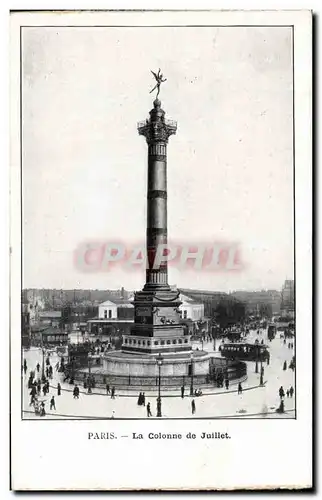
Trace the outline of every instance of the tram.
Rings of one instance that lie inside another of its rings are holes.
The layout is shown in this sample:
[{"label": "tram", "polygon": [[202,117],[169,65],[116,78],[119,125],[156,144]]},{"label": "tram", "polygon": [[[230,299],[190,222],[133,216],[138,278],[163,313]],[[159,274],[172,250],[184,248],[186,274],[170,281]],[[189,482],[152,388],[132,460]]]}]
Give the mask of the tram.
[{"label": "tram", "polygon": [[226,344],[222,344],[219,348],[222,356],[228,359],[250,361],[268,361],[270,356],[267,345],[258,343],[254,344],[246,343],[228,343]]},{"label": "tram", "polygon": [[276,335],[276,325],[272,324],[271,323],[268,327],[268,338],[270,341],[274,339]]}]

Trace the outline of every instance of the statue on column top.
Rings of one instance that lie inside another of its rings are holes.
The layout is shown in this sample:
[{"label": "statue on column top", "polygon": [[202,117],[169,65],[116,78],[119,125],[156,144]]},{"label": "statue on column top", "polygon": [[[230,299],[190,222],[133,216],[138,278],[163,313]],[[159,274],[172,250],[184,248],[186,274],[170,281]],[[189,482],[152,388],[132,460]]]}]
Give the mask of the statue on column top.
[{"label": "statue on column top", "polygon": [[163,77],[163,75],[161,72],[160,67],[158,73],[156,73],[151,70],[151,72],[157,82],[157,83],[154,87],[150,92],[151,94],[156,88],[157,90],[156,100],[158,97],[159,96],[161,83],[164,83],[167,79]]}]

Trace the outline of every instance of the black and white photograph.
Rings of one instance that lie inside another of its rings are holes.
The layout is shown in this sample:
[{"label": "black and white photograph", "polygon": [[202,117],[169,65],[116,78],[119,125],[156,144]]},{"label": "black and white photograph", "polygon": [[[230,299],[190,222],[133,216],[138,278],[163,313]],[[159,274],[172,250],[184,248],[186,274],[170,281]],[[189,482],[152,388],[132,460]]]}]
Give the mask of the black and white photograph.
[{"label": "black and white photograph", "polygon": [[[309,373],[302,384],[297,370],[306,351],[301,348],[305,336],[310,357],[310,310],[301,310],[307,319],[298,319],[298,289],[302,288],[297,249],[297,173],[304,158],[297,160],[296,123],[296,24],[276,16],[271,24],[262,13],[259,21],[223,22],[219,12],[192,24],[173,14],[169,23],[165,12],[154,13],[150,24],[148,12],[137,13],[131,25],[131,12],[96,12],[83,19],[40,13],[21,20],[15,40],[19,62],[16,77],[18,158],[12,182],[19,180],[15,191],[17,259],[15,281],[16,312],[20,309],[21,329],[12,328],[16,376],[21,389],[19,417],[22,424],[29,421],[34,433],[44,432],[44,425],[63,425],[67,420],[87,426],[87,443],[118,438],[155,441],[184,439],[177,427],[173,430],[170,425],[184,421],[184,426],[206,423],[199,433],[200,442],[232,440],[229,425],[238,422],[240,434],[256,421],[262,421],[269,435],[272,423],[297,422],[302,398],[313,391]],[[120,437],[116,432],[123,421],[140,426]],[[308,79],[303,95],[311,93]],[[96,420],[105,422],[98,432]],[[284,453],[276,442],[275,453]],[[304,25],[310,18],[303,12]]]}]

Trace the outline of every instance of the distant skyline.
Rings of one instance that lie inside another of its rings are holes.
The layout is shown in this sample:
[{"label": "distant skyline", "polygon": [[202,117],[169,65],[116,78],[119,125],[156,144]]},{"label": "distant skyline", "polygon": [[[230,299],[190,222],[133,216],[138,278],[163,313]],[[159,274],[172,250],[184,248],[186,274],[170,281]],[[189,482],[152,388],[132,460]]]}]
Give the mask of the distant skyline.
[{"label": "distant skyline", "polygon": [[177,135],[170,138],[168,149],[168,238],[191,243],[222,241],[239,243],[246,268],[238,273],[200,273],[169,268],[169,283],[179,287],[227,292],[271,289],[280,290],[285,280],[294,278],[293,224],[292,31],[288,27],[208,28],[37,28],[22,29],[23,69],[23,288],[90,289],[141,289],[146,275],[142,270],[128,272],[117,267],[110,272],[82,273],[74,267],[73,254],[79,244],[91,240],[143,242],[145,238],[146,208],[147,148],[144,138],[137,136],[136,123],[147,118],[154,97],[149,92],[155,83],[150,71],[160,68],[167,79],[159,95],[167,118],[178,121]]},{"label": "distant skyline", "polygon": [[[267,289],[240,289],[228,290],[224,292],[219,290],[213,289],[198,289],[191,287],[177,287],[180,289],[188,290],[188,289],[192,290],[196,290],[202,292],[213,292],[226,293],[245,292],[249,293],[266,292],[274,291],[281,292],[284,284],[284,281],[280,288],[271,289],[273,288]],[[114,289],[110,288],[61,288],[39,287],[24,287],[23,290],[50,290],[59,292],[62,291],[73,291],[71,290],[80,291],[101,291],[112,292],[121,291],[122,287]],[[128,289],[123,287],[126,292],[133,292],[136,290]]]}]

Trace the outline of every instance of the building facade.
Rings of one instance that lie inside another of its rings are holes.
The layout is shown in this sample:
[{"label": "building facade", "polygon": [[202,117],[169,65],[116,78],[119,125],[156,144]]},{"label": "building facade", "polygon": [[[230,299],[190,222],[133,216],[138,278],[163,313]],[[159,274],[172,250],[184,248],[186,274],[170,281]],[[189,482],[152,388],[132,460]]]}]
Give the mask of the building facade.
[{"label": "building facade", "polygon": [[200,321],[204,319],[204,304],[198,301],[197,301],[190,297],[181,293],[180,296],[181,305],[179,307],[181,314],[181,319],[189,319],[193,321]]},{"label": "building facade", "polygon": [[295,291],[294,280],[285,280],[282,290],[281,297],[281,316],[289,316],[293,318],[294,318],[295,314]]}]

